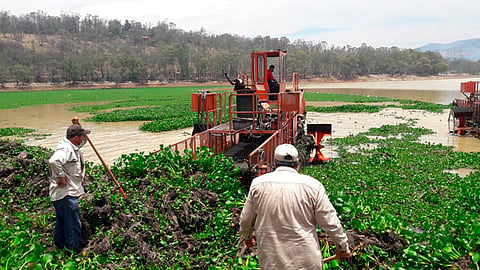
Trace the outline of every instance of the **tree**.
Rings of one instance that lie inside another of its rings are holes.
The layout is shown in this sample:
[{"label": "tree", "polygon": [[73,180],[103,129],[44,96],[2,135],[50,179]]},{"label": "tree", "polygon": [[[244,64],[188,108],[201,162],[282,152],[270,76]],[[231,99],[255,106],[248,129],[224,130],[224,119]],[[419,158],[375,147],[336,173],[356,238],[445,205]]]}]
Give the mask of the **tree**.
[{"label": "tree", "polygon": [[108,23],[108,29],[107,27],[108,33],[108,35],[110,39],[114,39],[120,37],[122,30],[122,26],[119,20],[110,20]]},{"label": "tree", "polygon": [[186,43],[182,43],[182,44],[177,45],[175,53],[176,53],[176,58],[178,62],[180,71],[180,80],[184,80],[189,78],[189,52],[188,47]]},{"label": "tree", "polygon": [[304,78],[306,77],[308,62],[308,56],[306,52],[302,50],[300,50],[295,52],[295,66],[296,66],[295,70],[300,73],[303,77]]},{"label": "tree", "polygon": [[357,59],[352,55],[340,55],[338,56],[337,57],[338,67],[338,71],[337,75],[342,79],[347,80],[354,78],[359,72],[359,67],[357,61]]},{"label": "tree", "polygon": [[[258,36],[254,38],[247,38],[232,34],[210,34],[204,29],[187,32],[177,28],[173,22],[163,21],[154,26],[133,21],[125,20],[123,24],[118,20],[106,20],[90,15],[82,17],[75,15],[50,16],[41,11],[19,16],[0,11],[0,33],[2,37],[0,44],[0,64],[9,69],[9,79],[13,80],[16,65],[22,66],[15,79],[18,84],[23,70],[31,80],[57,82],[63,79],[73,83],[79,80],[110,81],[144,81],[148,79],[177,80],[223,80],[223,70],[232,75],[250,73],[250,51],[255,50],[265,50],[280,49],[289,51],[286,73],[299,72],[303,77],[336,76],[342,79],[347,79],[374,74],[402,75],[406,74],[423,75],[437,74],[451,71],[474,74],[480,73],[480,62],[461,60],[448,62],[440,54],[393,47],[376,48],[363,44],[358,48],[349,46],[337,47],[330,45],[325,41],[317,42],[298,40],[291,42],[285,37]],[[25,34],[35,34],[27,39]]]},{"label": "tree", "polygon": [[176,51],[175,47],[171,45],[164,45],[160,50],[159,68],[163,70],[164,77],[168,80],[176,80],[176,74],[175,76],[176,71],[175,69]]},{"label": "tree", "polygon": [[73,59],[69,58],[68,58],[63,61],[63,78],[68,81],[73,85],[76,84],[79,78],[79,72],[78,67],[76,63]]},{"label": "tree", "polygon": [[415,65],[415,73],[422,76],[430,75],[432,72],[432,67],[430,59],[424,56],[419,59],[418,60]]},{"label": "tree", "polygon": [[13,72],[12,70],[13,76],[17,86],[24,86],[30,83],[31,81],[30,74],[30,70],[26,67],[22,65],[18,64],[13,67]]},{"label": "tree", "polygon": [[8,78],[9,74],[8,73],[8,69],[6,67],[0,66],[0,84],[1,88],[4,88],[6,83],[8,82]]}]

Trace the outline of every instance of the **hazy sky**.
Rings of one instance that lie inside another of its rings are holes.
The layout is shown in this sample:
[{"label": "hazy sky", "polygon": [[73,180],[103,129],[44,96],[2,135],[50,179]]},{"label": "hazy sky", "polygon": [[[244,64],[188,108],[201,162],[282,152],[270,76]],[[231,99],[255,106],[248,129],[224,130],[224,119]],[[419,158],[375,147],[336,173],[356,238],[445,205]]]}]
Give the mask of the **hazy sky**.
[{"label": "hazy sky", "polygon": [[74,0],[2,0],[1,10],[17,16],[40,10],[50,15],[70,14],[87,15],[96,15],[103,19],[118,19],[123,23],[125,19],[149,24],[153,26],[162,21],[174,23],[179,28],[187,31],[205,29],[207,33],[214,34],[228,33],[246,37],[267,36],[274,38],[287,37],[292,42],[298,39],[315,42],[325,41],[330,45],[340,46],[349,45],[357,48],[363,43],[375,47],[388,46],[397,46],[403,48],[414,48],[430,43],[449,43],[454,41],[480,37],[480,0],[346,0],[266,0],[262,1],[246,0]]}]

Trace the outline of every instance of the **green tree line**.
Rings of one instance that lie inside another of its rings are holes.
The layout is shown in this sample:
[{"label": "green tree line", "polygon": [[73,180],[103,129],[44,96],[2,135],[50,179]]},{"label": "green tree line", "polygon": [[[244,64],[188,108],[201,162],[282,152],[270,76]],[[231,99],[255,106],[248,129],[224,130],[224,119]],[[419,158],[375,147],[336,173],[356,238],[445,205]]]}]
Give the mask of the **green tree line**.
[{"label": "green tree line", "polygon": [[142,83],[150,80],[161,81],[195,81],[224,80],[223,76],[224,70],[233,76],[250,73],[250,60],[249,55],[252,50],[264,50],[281,49],[289,51],[287,73],[298,72],[302,78],[319,77],[334,77],[342,79],[349,79],[359,76],[377,74],[404,75],[435,75],[451,71],[478,74],[480,70],[480,61],[456,60],[451,64],[438,53],[391,47],[374,48],[363,43],[359,48],[347,46],[341,47],[330,45],[326,42],[313,42],[301,40],[290,41],[287,37],[275,38],[268,36],[260,36],[249,38],[231,34],[209,34],[203,29],[196,31],[185,31],[176,27],[173,22],[162,21],[154,25],[133,21],[106,20],[92,15],[82,16],[71,14],[63,14],[59,16],[51,16],[41,11],[18,16],[12,15],[8,12],[0,11],[0,85],[4,86],[6,82],[14,82],[18,85],[23,85],[33,82],[48,82],[52,83],[69,82],[73,84],[80,82],[129,82]]}]

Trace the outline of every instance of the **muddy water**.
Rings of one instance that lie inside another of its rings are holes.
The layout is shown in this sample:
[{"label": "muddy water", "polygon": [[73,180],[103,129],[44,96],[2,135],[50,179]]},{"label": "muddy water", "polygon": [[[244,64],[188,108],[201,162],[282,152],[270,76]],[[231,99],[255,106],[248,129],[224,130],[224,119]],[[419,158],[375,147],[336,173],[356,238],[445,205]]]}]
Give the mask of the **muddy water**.
[{"label": "muddy water", "polygon": [[[397,108],[387,108],[377,113],[323,113],[309,112],[307,115],[307,123],[325,123],[332,124],[332,138],[339,138],[364,132],[373,127],[378,127],[388,124],[394,125],[402,123],[407,123],[409,119],[416,119],[415,127],[422,127],[433,130],[435,133],[431,135],[425,135],[420,137],[420,142],[439,144],[449,146],[453,146],[457,151],[466,152],[473,152],[480,151],[480,140],[472,137],[454,136],[450,135],[448,129],[448,110],[442,113],[431,113],[423,111],[413,110],[404,110]],[[332,149],[327,146],[323,151],[326,156],[333,156]]]},{"label": "muddy water", "polygon": [[[183,139],[188,138],[191,132],[191,128],[184,129],[159,133],[144,132],[139,130],[140,122],[124,122],[102,123],[87,122],[83,121],[82,125],[87,129],[93,130],[89,137],[94,145],[105,161],[109,164],[113,164],[114,160],[124,154],[144,152],[148,153],[159,149],[161,144],[166,146]],[[49,134],[49,136],[37,138],[28,137],[22,138],[28,145],[43,146],[48,148],[55,149],[58,143],[65,135],[66,129],[71,123],[71,119],[75,116],[84,119],[91,115],[84,113],[76,113],[68,110],[75,105],[69,104],[52,104],[32,107],[26,107],[9,110],[0,110],[0,128],[7,127],[23,127],[36,129],[36,134]],[[85,159],[97,163],[101,162],[92,149],[87,144],[83,149]]]},{"label": "muddy water", "polygon": [[382,81],[360,82],[353,82],[317,83],[307,83],[300,85],[304,90],[310,92],[333,93],[351,94],[377,96],[421,101],[444,104],[449,104],[456,98],[460,98],[464,96],[460,93],[460,83],[470,81],[479,81],[480,77],[470,77],[472,78],[452,79],[426,80],[402,81]]},{"label": "muddy water", "polygon": [[[438,114],[419,111],[405,111],[394,108],[389,108],[377,113],[316,113],[312,112],[308,113],[308,123],[330,123],[333,127],[333,137],[341,137],[365,131],[372,127],[377,127],[387,124],[405,123],[410,118],[417,119],[417,126],[432,129],[436,134],[421,137],[421,141],[453,146],[459,151],[469,152],[480,151],[480,140],[476,138],[452,136],[448,133],[448,111]],[[92,130],[90,137],[95,146],[107,163],[111,164],[123,154],[154,151],[159,149],[161,144],[168,145],[189,137],[192,129],[188,128],[180,130],[157,133],[144,132],[139,130],[140,122],[96,123],[83,121],[84,127]],[[460,81],[480,80],[480,77],[471,79],[397,82],[345,83],[306,84],[301,86],[305,91],[383,96],[404,99],[409,99],[448,104],[456,97],[460,96],[459,91]],[[27,107],[9,110],[0,110],[0,128],[7,127],[20,127],[37,129],[36,134],[50,134],[43,138],[35,138],[31,136],[22,138],[27,144],[42,146],[55,149],[58,142],[63,138],[73,116],[77,116],[84,119],[91,115],[84,113],[74,113],[68,109],[79,104],[53,104],[33,107]],[[98,163],[98,159],[90,147],[84,146],[85,159]]]}]

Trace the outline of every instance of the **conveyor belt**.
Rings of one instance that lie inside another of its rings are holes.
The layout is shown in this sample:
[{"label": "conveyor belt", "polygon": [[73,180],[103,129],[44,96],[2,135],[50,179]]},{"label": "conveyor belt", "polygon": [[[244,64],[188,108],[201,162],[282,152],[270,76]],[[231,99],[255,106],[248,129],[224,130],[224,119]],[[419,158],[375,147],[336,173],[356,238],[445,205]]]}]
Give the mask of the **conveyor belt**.
[{"label": "conveyor belt", "polygon": [[265,135],[256,138],[252,137],[246,138],[242,140],[237,144],[230,148],[224,152],[224,155],[228,157],[232,157],[233,160],[237,161],[241,161],[245,160],[252,151],[253,151],[266,140],[267,140],[269,136]]}]

